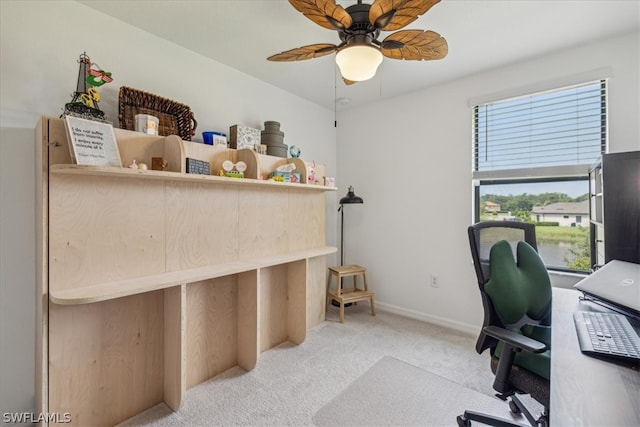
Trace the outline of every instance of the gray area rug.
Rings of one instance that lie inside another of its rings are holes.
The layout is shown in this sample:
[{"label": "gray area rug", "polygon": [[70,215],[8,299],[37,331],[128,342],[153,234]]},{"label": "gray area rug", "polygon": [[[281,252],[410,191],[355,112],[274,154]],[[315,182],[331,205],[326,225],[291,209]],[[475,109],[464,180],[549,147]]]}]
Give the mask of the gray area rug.
[{"label": "gray area rug", "polygon": [[475,391],[393,357],[387,356],[381,359],[361,376],[349,385],[346,389],[317,412],[313,417],[313,423],[318,426],[456,426],[456,416],[462,414],[465,408],[509,418],[508,404],[500,400]]}]

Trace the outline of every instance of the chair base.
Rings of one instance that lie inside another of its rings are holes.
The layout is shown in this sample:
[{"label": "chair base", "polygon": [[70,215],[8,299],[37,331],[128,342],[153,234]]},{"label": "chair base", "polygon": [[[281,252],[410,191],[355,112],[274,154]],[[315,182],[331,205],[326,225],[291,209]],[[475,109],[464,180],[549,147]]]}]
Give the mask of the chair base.
[{"label": "chair base", "polygon": [[456,420],[459,427],[472,427],[472,422],[470,421],[475,421],[484,424],[497,427],[525,427],[520,424],[514,421],[490,415],[468,410],[462,415],[457,416]]},{"label": "chair base", "polygon": [[[466,410],[463,415],[457,416],[456,420],[459,427],[469,427],[472,425],[471,421],[475,421],[487,425],[498,427],[526,427],[516,421],[474,411]],[[547,408],[536,420],[528,409],[517,395],[512,395],[509,401],[509,407],[512,413],[517,414],[522,414],[527,420],[532,427],[545,427],[549,426]],[[502,395],[496,395],[505,401],[506,397]]]}]

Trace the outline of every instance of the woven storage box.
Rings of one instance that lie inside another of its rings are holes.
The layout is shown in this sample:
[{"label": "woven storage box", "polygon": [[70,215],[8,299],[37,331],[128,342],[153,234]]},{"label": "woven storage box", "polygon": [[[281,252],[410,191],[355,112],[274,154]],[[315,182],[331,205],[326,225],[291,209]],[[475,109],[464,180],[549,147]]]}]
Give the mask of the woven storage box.
[{"label": "woven storage box", "polygon": [[195,132],[197,123],[189,106],[177,102],[169,99],[135,89],[124,86],[120,88],[119,97],[119,120],[121,128],[129,130],[135,130],[135,116],[138,114],[147,114],[155,116],[159,119],[158,133],[162,136],[175,135],[179,136],[184,140],[190,141]]}]

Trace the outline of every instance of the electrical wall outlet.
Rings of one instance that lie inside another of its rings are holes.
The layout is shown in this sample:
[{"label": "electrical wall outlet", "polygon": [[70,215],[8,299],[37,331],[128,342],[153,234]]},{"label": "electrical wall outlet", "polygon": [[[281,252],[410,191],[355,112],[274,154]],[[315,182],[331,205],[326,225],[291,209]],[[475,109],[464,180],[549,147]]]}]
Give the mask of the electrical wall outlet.
[{"label": "electrical wall outlet", "polygon": [[439,287],[439,279],[437,275],[431,274],[429,277],[429,283],[431,287]]}]

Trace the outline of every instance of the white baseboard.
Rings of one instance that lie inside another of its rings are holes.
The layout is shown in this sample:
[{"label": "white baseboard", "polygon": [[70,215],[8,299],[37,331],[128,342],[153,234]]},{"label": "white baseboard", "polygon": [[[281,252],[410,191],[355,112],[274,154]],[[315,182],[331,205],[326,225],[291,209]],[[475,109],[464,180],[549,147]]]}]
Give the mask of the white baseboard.
[{"label": "white baseboard", "polygon": [[376,301],[376,309],[421,321],[453,329],[466,334],[476,337],[480,330],[480,325],[472,325],[437,316],[432,315],[404,308],[390,304]]}]

